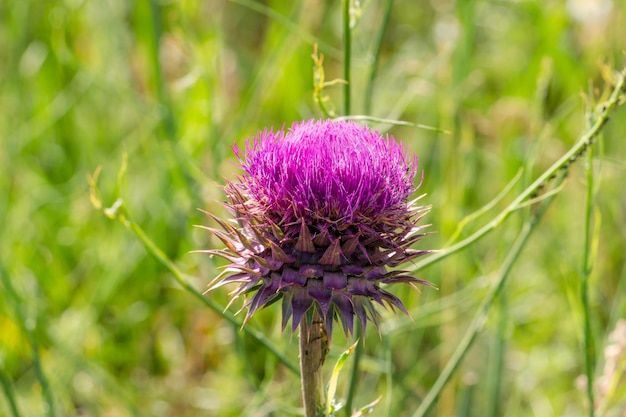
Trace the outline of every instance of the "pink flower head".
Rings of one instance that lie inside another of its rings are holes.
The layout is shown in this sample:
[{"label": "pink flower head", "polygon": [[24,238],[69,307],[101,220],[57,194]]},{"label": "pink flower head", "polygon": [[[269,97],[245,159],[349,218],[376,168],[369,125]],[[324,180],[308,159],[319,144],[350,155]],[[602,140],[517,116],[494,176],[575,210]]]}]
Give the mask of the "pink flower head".
[{"label": "pink flower head", "polygon": [[215,218],[224,230],[208,229],[226,243],[227,249],[205,251],[225,258],[231,262],[228,269],[233,275],[219,276],[213,288],[229,283],[238,283],[233,296],[247,295],[247,319],[259,308],[282,299],[283,315],[283,329],[291,317],[293,332],[309,310],[316,309],[324,319],[329,337],[334,319],[341,322],[345,332],[353,332],[354,315],[358,317],[364,331],[367,319],[376,324],[378,315],[374,303],[407,312],[402,302],[380,285],[400,282],[430,284],[401,270],[390,269],[430,251],[409,249],[424,235],[417,223],[429,209],[409,201],[409,197],[416,189],[417,158],[410,156],[404,147],[390,136],[383,137],[376,131],[349,121],[312,120],[294,124],[287,132],[264,130],[246,146],[245,153],[234,147],[244,172],[238,180],[225,186],[229,206],[238,224],[238,228]]}]

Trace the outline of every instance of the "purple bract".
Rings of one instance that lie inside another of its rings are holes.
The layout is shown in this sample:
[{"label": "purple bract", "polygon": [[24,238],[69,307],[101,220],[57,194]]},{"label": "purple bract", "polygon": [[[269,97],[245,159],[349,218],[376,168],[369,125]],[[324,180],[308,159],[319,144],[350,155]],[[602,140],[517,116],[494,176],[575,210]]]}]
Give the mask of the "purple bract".
[{"label": "purple bract", "polygon": [[258,309],[282,298],[284,328],[292,318],[292,330],[296,329],[305,314],[314,307],[324,319],[329,337],[335,318],[341,322],[346,333],[353,331],[354,316],[358,317],[364,330],[367,319],[376,324],[378,315],[372,302],[407,312],[401,301],[380,286],[398,282],[430,284],[411,276],[404,270],[388,270],[428,252],[408,248],[424,235],[417,223],[429,209],[408,200],[416,188],[417,159],[409,155],[403,146],[391,137],[383,137],[377,132],[354,122],[325,120],[294,123],[288,132],[265,130],[248,143],[244,153],[234,147],[244,172],[238,181],[227,184],[225,189],[236,224],[225,222],[208,213],[224,230],[206,228],[226,244],[226,249],[202,251],[223,257],[231,263],[225,273],[217,277],[214,288],[233,282],[239,284],[233,293],[233,300],[242,294],[248,296],[246,320]]}]

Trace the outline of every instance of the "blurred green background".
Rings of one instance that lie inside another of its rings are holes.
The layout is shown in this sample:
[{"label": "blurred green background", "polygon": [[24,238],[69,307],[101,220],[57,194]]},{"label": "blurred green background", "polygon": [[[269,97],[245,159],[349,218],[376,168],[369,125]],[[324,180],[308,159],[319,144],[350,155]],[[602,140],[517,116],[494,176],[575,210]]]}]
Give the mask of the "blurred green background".
[{"label": "blurred green background", "polygon": [[[45,416],[74,416],[272,416],[299,415],[299,379],[263,347],[183,290],[133,233],[92,206],[87,178],[101,168],[98,183],[107,208],[119,197],[146,234],[187,274],[186,279],[201,292],[215,275],[218,262],[190,250],[220,247],[221,243],[192,225],[212,223],[195,208],[202,208],[223,216],[221,183],[238,175],[231,144],[244,142],[258,130],[322,116],[313,99],[313,43],[325,56],[326,80],[343,78],[341,2],[318,0],[285,1],[7,0],[0,2],[0,294],[0,415]],[[385,27],[385,0],[354,3],[352,73],[353,113],[406,120],[451,130],[450,135],[410,127],[372,126],[405,142],[419,156],[425,179],[420,189],[433,209],[427,220],[433,233],[418,244],[423,248],[442,248],[463,218],[490,202],[524,166],[523,178],[496,207],[467,226],[462,237],[488,222],[529,183],[569,149],[585,129],[587,106],[601,95],[612,68],[621,69],[626,41],[626,2],[614,0],[524,1],[467,0],[395,1]],[[585,193],[584,157],[570,168],[568,179],[517,262],[485,328],[431,414],[439,416],[587,416],[583,381],[582,315],[578,292],[583,260]],[[399,286],[392,289],[410,309],[413,321],[385,314],[381,337],[368,331],[355,405],[364,405],[383,395],[373,415],[411,416],[456,347],[530,209],[517,213],[486,239],[418,274],[440,288],[417,291]],[[597,378],[605,376],[605,348],[610,342],[623,348],[614,379],[626,369],[626,340],[607,337],[626,312],[626,194],[624,190],[626,112],[622,108],[614,114],[595,150],[593,262],[590,289]],[[278,349],[297,362],[297,337],[281,332],[279,307],[260,311],[247,325],[264,333]],[[598,386],[598,399],[609,415],[624,416],[625,375],[612,398]],[[341,114],[342,86],[327,87],[330,108]],[[333,339],[329,363],[352,342],[338,332]],[[228,303],[228,289],[208,295],[223,307]],[[124,152],[129,164],[120,188],[116,184]],[[349,370],[340,380],[339,396],[345,398]],[[371,97],[367,81],[376,68]],[[380,54],[375,54],[378,37],[383,35]]]}]

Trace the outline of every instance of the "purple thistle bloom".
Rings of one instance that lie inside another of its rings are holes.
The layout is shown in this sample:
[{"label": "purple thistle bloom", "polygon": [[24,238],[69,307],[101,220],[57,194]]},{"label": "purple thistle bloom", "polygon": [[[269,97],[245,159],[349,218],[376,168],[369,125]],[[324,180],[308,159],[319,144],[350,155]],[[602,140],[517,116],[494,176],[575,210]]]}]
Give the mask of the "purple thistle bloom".
[{"label": "purple thistle bloom", "polygon": [[241,295],[248,295],[246,321],[257,310],[282,298],[283,329],[291,317],[294,332],[309,309],[316,309],[325,322],[327,334],[331,336],[333,320],[340,320],[346,333],[353,333],[354,316],[358,317],[364,331],[368,319],[377,326],[375,303],[408,313],[401,301],[380,286],[397,282],[429,284],[401,270],[387,270],[429,252],[408,249],[424,235],[416,224],[430,209],[407,200],[417,187],[412,183],[417,172],[417,158],[409,157],[403,146],[390,137],[382,137],[378,132],[349,121],[312,120],[294,124],[288,132],[265,130],[247,144],[244,155],[235,145],[234,150],[244,171],[243,177],[225,187],[229,207],[237,222],[237,226],[223,221],[208,213],[224,230],[205,228],[222,240],[227,249],[202,251],[225,258],[231,263],[225,273],[220,275],[211,289],[233,282],[240,284],[233,292],[233,300]]}]

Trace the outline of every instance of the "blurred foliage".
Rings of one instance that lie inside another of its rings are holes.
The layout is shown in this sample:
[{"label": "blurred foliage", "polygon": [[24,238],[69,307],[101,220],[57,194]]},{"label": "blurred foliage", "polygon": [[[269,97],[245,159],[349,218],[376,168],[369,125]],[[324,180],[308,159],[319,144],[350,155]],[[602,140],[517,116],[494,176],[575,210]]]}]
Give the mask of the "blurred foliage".
[{"label": "blurred foliage", "polygon": [[[172,1],[21,0],[0,2],[0,267],[5,278],[0,288],[0,415],[117,416],[270,416],[299,415],[299,379],[252,339],[183,291],[133,234],[91,207],[87,177],[101,167],[99,184],[107,207],[121,196],[134,219],[201,292],[216,273],[217,261],[188,251],[221,245],[191,225],[209,223],[196,207],[226,216],[220,184],[237,174],[230,146],[243,143],[259,129],[321,116],[313,101],[313,43],[325,57],[326,79],[341,78],[341,9],[337,1],[178,0]],[[517,192],[563,154],[585,129],[585,107],[600,97],[610,68],[623,66],[626,3],[622,0],[443,0],[395,2],[378,57],[372,54],[385,1],[356,1],[352,63],[353,112],[364,113],[368,75],[377,66],[370,115],[432,125],[454,132],[450,135],[407,127],[374,126],[404,141],[420,157],[433,234],[419,243],[429,248],[440,248],[454,232],[459,221],[492,200],[522,168],[526,168]],[[458,375],[444,391],[432,416],[586,415],[579,375],[583,374],[582,317],[578,291],[582,263],[585,178],[582,159],[572,166],[567,182],[514,267],[510,283]],[[460,339],[522,223],[522,211],[494,233],[463,252],[419,273],[441,290],[395,288],[415,319],[386,316],[383,336],[368,332],[355,406],[383,397],[374,415],[411,416]],[[595,151],[594,254],[590,288],[598,376],[604,374],[604,348],[618,318],[626,316],[626,200],[624,188],[626,114],[616,112]],[[297,359],[295,336],[281,333],[278,309],[266,309],[247,324],[263,331],[280,350]],[[341,86],[326,88],[332,110],[341,112]],[[336,334],[329,363],[353,342]],[[116,175],[126,151],[129,164],[122,187],[117,189]],[[618,415],[626,405],[618,399],[607,405],[608,415]],[[220,306],[228,304],[227,290],[209,294]],[[490,220],[487,213],[471,224],[465,235]],[[339,379],[338,397],[345,395],[346,381]]]}]

